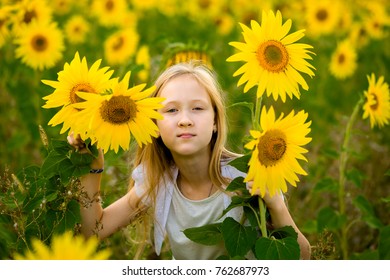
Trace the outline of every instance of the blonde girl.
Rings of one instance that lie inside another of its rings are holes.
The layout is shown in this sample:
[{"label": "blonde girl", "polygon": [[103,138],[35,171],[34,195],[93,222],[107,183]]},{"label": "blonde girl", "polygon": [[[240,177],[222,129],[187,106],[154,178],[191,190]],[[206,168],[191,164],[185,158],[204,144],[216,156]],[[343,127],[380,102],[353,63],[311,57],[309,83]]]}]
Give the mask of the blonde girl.
[{"label": "blonde girl", "polygon": [[[156,89],[153,95],[165,98],[162,109],[158,109],[164,119],[156,121],[160,134],[151,144],[141,147],[137,152],[129,192],[107,207],[103,209],[98,198],[102,173],[92,173],[81,177],[81,184],[93,203],[88,207],[81,207],[82,233],[87,236],[95,234],[102,238],[108,237],[119,229],[130,224],[136,215],[141,214],[152,208],[154,215],[154,244],[156,253],[160,254],[163,241],[167,236],[174,259],[214,259],[226,253],[223,244],[219,246],[206,246],[190,241],[183,233],[183,229],[219,222],[222,211],[230,204],[231,198],[224,190],[231,180],[240,176],[245,178],[245,174],[226,163],[238,156],[225,148],[227,133],[226,113],[222,93],[214,73],[201,63],[190,62],[173,65],[164,71],[155,81]],[[264,200],[270,213],[272,226],[277,228],[289,225],[297,230],[302,259],[310,259],[310,244],[296,226],[281,195],[276,195],[271,198],[267,195]],[[81,152],[85,152],[84,143],[77,137],[70,135],[67,141]],[[91,169],[102,169],[104,165],[103,153],[100,151],[98,159],[94,160]],[[242,209],[235,208],[226,214],[240,222],[243,213]]]}]

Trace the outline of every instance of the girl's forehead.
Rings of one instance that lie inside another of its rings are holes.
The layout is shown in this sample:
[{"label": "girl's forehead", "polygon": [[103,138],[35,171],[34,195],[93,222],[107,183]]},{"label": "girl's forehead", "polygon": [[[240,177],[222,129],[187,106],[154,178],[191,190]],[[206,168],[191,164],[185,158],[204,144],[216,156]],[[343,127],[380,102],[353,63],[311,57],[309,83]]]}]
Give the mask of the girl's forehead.
[{"label": "girl's forehead", "polygon": [[172,78],[165,83],[160,92],[160,96],[168,98],[170,97],[175,98],[181,98],[185,99],[186,97],[197,98],[197,99],[202,98],[210,99],[210,96],[205,87],[205,86],[200,83],[196,78],[191,75],[182,75],[177,77]]}]

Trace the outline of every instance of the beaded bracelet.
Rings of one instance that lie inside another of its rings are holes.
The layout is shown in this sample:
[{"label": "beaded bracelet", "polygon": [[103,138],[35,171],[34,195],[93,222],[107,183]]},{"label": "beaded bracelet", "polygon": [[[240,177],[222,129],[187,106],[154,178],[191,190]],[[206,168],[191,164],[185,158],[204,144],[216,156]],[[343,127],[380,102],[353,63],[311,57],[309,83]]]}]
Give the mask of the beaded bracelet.
[{"label": "beaded bracelet", "polygon": [[90,169],[90,173],[97,174],[101,173],[105,170],[103,168],[101,169]]}]

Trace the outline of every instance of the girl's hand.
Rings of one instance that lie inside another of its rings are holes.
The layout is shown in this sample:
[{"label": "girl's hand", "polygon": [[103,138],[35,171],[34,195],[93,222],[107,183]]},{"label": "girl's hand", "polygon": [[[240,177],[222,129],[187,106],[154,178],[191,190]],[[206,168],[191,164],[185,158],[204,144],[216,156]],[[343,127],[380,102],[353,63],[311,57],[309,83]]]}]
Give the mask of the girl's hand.
[{"label": "girl's hand", "polygon": [[[81,138],[79,134],[75,136],[73,132],[71,132],[67,138],[69,144],[75,148],[77,152],[81,153],[82,154],[89,153],[89,152],[84,141]],[[102,149],[98,149],[98,157],[93,160],[91,164],[91,168],[94,169],[102,169],[104,166],[104,157]]]},{"label": "girl's hand", "polygon": [[[276,210],[281,208],[279,207],[285,207],[284,197],[283,197],[282,193],[276,194],[271,197],[269,194],[268,190],[267,189],[265,196],[261,198],[264,200],[264,201],[268,209],[274,209]],[[253,185],[253,181],[251,181],[247,183],[247,188],[250,193]],[[259,189],[254,195],[260,195]]]}]

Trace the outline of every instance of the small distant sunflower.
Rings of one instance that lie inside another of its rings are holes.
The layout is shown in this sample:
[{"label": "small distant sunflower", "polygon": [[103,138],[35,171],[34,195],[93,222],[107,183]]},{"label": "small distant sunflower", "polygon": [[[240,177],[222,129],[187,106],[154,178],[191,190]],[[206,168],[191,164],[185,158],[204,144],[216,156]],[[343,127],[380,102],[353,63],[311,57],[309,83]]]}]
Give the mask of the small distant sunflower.
[{"label": "small distant sunflower", "polygon": [[139,65],[143,68],[138,72],[138,76],[141,81],[146,82],[149,77],[150,67],[151,67],[150,58],[149,49],[147,45],[145,45],[140,47],[136,55],[135,61],[137,65]]},{"label": "small distant sunflower", "polygon": [[314,37],[318,37],[322,35],[326,35],[339,31],[335,28],[339,25],[341,18],[341,8],[339,0],[318,0],[316,1],[306,0],[306,24],[308,27],[308,35]]},{"label": "small distant sunflower", "polygon": [[345,40],[339,44],[334,52],[331,57],[330,68],[330,72],[338,79],[344,79],[353,75],[357,67],[357,53],[355,49],[349,41]]},{"label": "small distant sunflower", "polygon": [[104,44],[104,49],[105,57],[110,65],[118,65],[124,62],[130,60],[131,56],[135,54],[138,44],[139,40],[139,35],[134,28],[127,28],[118,31],[107,38]]},{"label": "small distant sunflower", "polygon": [[61,110],[57,112],[49,122],[49,125],[55,126],[59,124],[64,123],[60,133],[63,133],[73,126],[76,121],[73,117],[78,110],[69,105],[82,101],[82,99],[77,96],[76,92],[83,92],[97,94],[103,93],[110,88],[113,82],[110,78],[113,72],[114,71],[108,71],[109,67],[104,67],[99,70],[101,60],[96,61],[89,70],[85,56],[81,61],[77,51],[74,58],[70,63],[71,64],[65,63],[63,70],[58,73],[58,81],[42,80],[43,83],[50,86],[55,89],[53,93],[42,98],[47,101],[43,108],[51,108],[62,107]]},{"label": "small distant sunflower", "polygon": [[237,84],[239,86],[245,83],[244,92],[246,92],[253,87],[257,85],[257,97],[260,98],[265,91],[269,97],[272,93],[272,97],[276,100],[280,97],[284,103],[286,99],[286,93],[291,99],[293,95],[300,99],[299,84],[303,89],[308,90],[308,85],[299,72],[314,76],[313,70],[315,68],[305,60],[312,59],[310,54],[314,54],[309,49],[313,47],[307,44],[295,43],[304,36],[304,30],[300,30],[288,35],[293,21],[288,20],[282,25],[282,14],[278,11],[275,15],[271,10],[268,14],[263,12],[261,25],[252,19],[251,24],[252,30],[243,24],[241,25],[246,43],[236,42],[232,42],[229,44],[238,49],[240,52],[229,57],[227,61],[231,62],[238,61],[247,62],[237,70],[232,76],[242,75]]},{"label": "small distant sunflower", "polygon": [[364,113],[363,114],[363,119],[370,118],[370,124],[372,129],[376,125],[380,128],[389,123],[390,115],[390,99],[389,88],[388,84],[384,81],[384,77],[382,76],[376,81],[375,74],[372,72],[371,77],[367,76],[369,84],[369,87],[367,91],[364,91],[364,93],[366,100],[365,104],[363,106]]},{"label": "small distant sunflower", "polygon": [[303,154],[309,152],[301,147],[312,141],[307,135],[310,131],[311,121],[306,122],[308,114],[303,111],[299,111],[296,115],[293,110],[289,115],[283,118],[283,114],[275,121],[275,113],[272,105],[268,112],[264,106],[261,114],[261,122],[262,132],[253,130],[249,132],[254,139],[245,145],[246,149],[253,150],[249,164],[249,170],[244,182],[253,181],[252,194],[260,194],[263,198],[267,190],[271,197],[281,191],[286,193],[287,189],[286,181],[296,188],[296,184],[299,180],[296,174],[307,175],[298,162],[298,159],[307,161]]},{"label": "small distant sunflower", "polygon": [[101,25],[108,27],[121,26],[124,19],[128,10],[128,8],[126,0],[92,0],[92,12],[95,16]]},{"label": "small distant sunflower", "polygon": [[11,14],[11,8],[10,6],[6,6],[4,7],[0,7],[0,48],[4,45],[6,41],[10,36],[11,33],[10,32],[9,25],[10,27],[10,22],[9,18]]},{"label": "small distant sunflower", "polygon": [[99,242],[97,237],[93,236],[86,240],[83,236],[73,236],[72,232],[68,231],[60,235],[53,236],[50,247],[36,238],[32,242],[32,250],[27,251],[25,255],[16,254],[15,259],[20,260],[107,260],[111,255],[111,251],[107,249],[98,251]]},{"label": "small distant sunflower", "polygon": [[86,19],[83,16],[79,15],[74,15],[65,23],[64,30],[66,37],[70,43],[75,44],[77,44],[85,42],[86,36],[88,33],[90,29],[90,25]]},{"label": "small distant sunflower", "polygon": [[33,20],[32,22],[20,28],[18,35],[15,40],[16,45],[18,46],[15,51],[16,57],[21,58],[22,62],[35,69],[41,70],[53,67],[63,56],[64,45],[63,34],[55,22],[46,22]]},{"label": "small distant sunflower", "polygon": [[17,35],[20,30],[20,28],[31,23],[34,20],[41,22],[48,22],[52,21],[52,10],[45,0],[23,0],[14,5],[17,7],[15,9],[16,13],[13,19],[13,32]]},{"label": "small distant sunflower", "polygon": [[113,86],[112,90],[112,94],[102,95],[92,95],[87,93],[79,92],[78,96],[86,101],[74,104],[74,107],[81,110],[75,117],[79,120],[79,127],[75,130],[81,135],[88,135],[91,139],[93,144],[97,142],[97,146],[106,152],[111,149],[118,153],[119,146],[128,151],[132,133],[139,146],[152,142],[151,136],[157,137],[158,128],[152,119],[162,119],[162,117],[156,110],[162,107],[163,98],[149,97],[154,90],[154,86],[142,91],[147,84],[138,85],[128,89],[130,74],[128,71],[122,81]]}]

